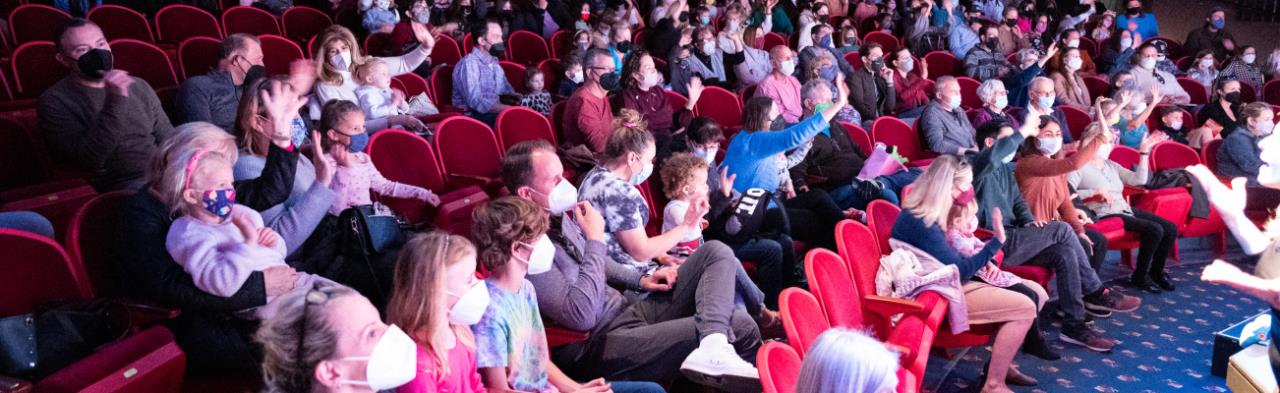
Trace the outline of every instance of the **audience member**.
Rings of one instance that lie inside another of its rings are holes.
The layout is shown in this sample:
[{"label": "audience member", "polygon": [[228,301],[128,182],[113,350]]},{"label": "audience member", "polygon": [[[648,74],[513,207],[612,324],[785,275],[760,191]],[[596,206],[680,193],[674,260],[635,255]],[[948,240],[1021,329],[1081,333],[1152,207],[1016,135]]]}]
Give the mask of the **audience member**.
[{"label": "audience member", "polygon": [[1262,69],[1257,61],[1257,49],[1251,45],[1246,45],[1241,50],[1240,56],[1236,57],[1221,70],[1220,78],[1237,80],[1251,86],[1255,92],[1261,92],[1264,79]]},{"label": "audience member", "polygon": [[1244,105],[1239,113],[1242,117],[1237,130],[1224,138],[1218,152],[1217,175],[1230,178],[1241,177],[1248,179],[1249,186],[1260,186],[1259,177],[1261,169],[1265,163],[1261,156],[1260,143],[1272,134],[1275,126],[1274,113],[1269,104],[1262,102],[1255,102]]},{"label": "audience member", "polygon": [[797,66],[793,50],[781,45],[770,49],[770,58],[773,66],[772,72],[757,85],[755,96],[768,98],[777,104],[783,124],[794,124],[799,122],[801,113],[800,102],[800,89],[801,85],[798,79],[794,77]]},{"label": "audience member", "polygon": [[258,37],[248,34],[239,33],[229,35],[222,40],[221,55],[217,68],[204,75],[191,76],[183,82],[176,98],[176,118],[179,124],[197,121],[209,122],[225,130],[233,130],[236,122],[236,110],[243,88],[247,83],[265,76],[264,57]]},{"label": "audience member", "polygon": [[379,33],[391,33],[394,29],[395,25],[400,22],[400,14],[395,3],[390,0],[361,0],[362,24],[368,34]]},{"label": "audience member", "polygon": [[1115,126],[1119,131],[1119,142],[1123,145],[1137,150],[1142,140],[1149,134],[1148,120],[1156,108],[1155,102],[1159,102],[1162,96],[1154,86],[1151,90],[1152,102],[1149,106],[1143,93],[1132,89],[1121,90],[1117,95],[1120,108],[1119,121]]},{"label": "audience member", "polygon": [[1029,104],[1027,107],[1027,113],[1042,116],[1048,116],[1054,119],[1061,132],[1064,145],[1069,145],[1074,142],[1071,131],[1068,126],[1065,115],[1062,110],[1053,105],[1057,97],[1055,84],[1052,79],[1044,77],[1033,78],[1028,87]]},{"label": "audience member", "polygon": [[[311,109],[311,119],[319,119],[320,105],[331,100],[339,99],[355,102],[359,101],[356,91],[360,83],[351,75],[357,65],[362,64],[368,59],[362,52],[353,33],[345,27],[334,25],[325,30],[317,41],[319,52],[316,56],[318,77],[314,87],[314,95],[315,101]],[[413,25],[415,38],[421,43],[416,49],[398,57],[381,58],[386,62],[390,76],[395,76],[411,72],[426,61],[434,46],[434,37],[425,26]],[[380,130],[397,126],[413,130],[425,130],[425,124],[410,115],[394,115],[384,118],[368,118],[365,129]],[[241,122],[246,120],[240,117]]]},{"label": "audience member", "polygon": [[1132,57],[1142,44],[1141,37],[1129,30],[1120,30],[1117,34],[1118,39],[1113,37],[1110,41],[1103,41],[1098,43],[1103,44],[1107,44],[1102,49],[1102,53],[1098,61],[1099,72],[1109,74],[1113,80],[1118,72],[1131,70],[1132,66]]},{"label": "audience member", "polygon": [[1076,48],[1068,48],[1060,58],[1061,63],[1057,65],[1050,75],[1054,84],[1054,88],[1057,94],[1057,102],[1062,105],[1070,106],[1082,110],[1086,110],[1092,106],[1092,99],[1081,73],[1083,61],[1082,57],[1086,53]]},{"label": "audience member", "polygon": [[689,80],[686,90],[689,95],[685,106],[677,110],[673,109],[665,90],[661,86],[661,74],[654,64],[653,58],[644,50],[637,50],[628,57],[621,74],[624,86],[618,96],[621,100],[619,107],[636,111],[648,125],[649,129],[662,143],[673,135],[679,133],[692,118],[692,112],[703,90],[701,79],[695,78]]},{"label": "audience member", "polygon": [[968,77],[980,80],[996,79],[1003,78],[1014,70],[1008,61],[1006,55],[998,51],[999,39],[998,29],[994,26],[983,27],[983,41],[972,50],[964,57],[965,73]]},{"label": "audience member", "polygon": [[498,113],[510,106],[500,101],[500,96],[516,94],[514,90],[508,82],[502,68],[498,63],[505,50],[504,39],[505,35],[499,20],[489,19],[475,26],[471,32],[474,42],[474,49],[460,61],[453,71],[453,103],[465,111],[467,115],[482,121],[492,127],[496,120]]},{"label": "audience member", "polygon": [[415,186],[388,180],[375,168],[369,155],[364,152],[369,140],[369,134],[364,131],[364,117],[360,109],[351,101],[336,100],[325,103],[319,127],[322,131],[321,146],[325,153],[322,159],[335,171],[330,188],[336,196],[333,202],[328,208],[328,213],[333,216],[338,216],[343,211],[353,207],[372,204],[371,196],[375,194],[384,197],[419,200],[437,206],[440,202],[439,196],[429,190]]},{"label": "audience member", "polygon": [[1212,7],[1205,17],[1203,26],[1190,32],[1182,44],[1183,53],[1198,54],[1206,50],[1217,58],[1225,58],[1231,51],[1224,46],[1224,41],[1234,41],[1232,34],[1225,28],[1226,22],[1226,10],[1220,7]]},{"label": "audience member", "polygon": [[939,154],[962,154],[977,150],[974,141],[975,130],[961,106],[961,95],[959,83],[953,76],[942,76],[937,79],[935,85],[936,99],[927,104],[917,123],[929,150]]},{"label": "audience member", "polygon": [[1159,36],[1159,29],[1157,20],[1155,15],[1144,11],[1142,1],[1140,0],[1128,0],[1126,4],[1125,12],[1116,18],[1116,24],[1119,29],[1132,31],[1144,37],[1154,37]]},{"label": "audience member", "polygon": [[[1182,108],[1174,106],[1159,106],[1155,114],[1157,115],[1157,129],[1149,131],[1149,135],[1156,136],[1190,146],[1192,142],[1188,140],[1190,125],[1185,122]],[[1194,144],[1193,148],[1198,148],[1204,144],[1208,140],[1197,140]],[[1196,132],[1200,135],[1209,135],[1208,133]]]},{"label": "audience member", "polygon": [[1132,57],[1133,68],[1130,69],[1134,76],[1135,86],[1139,91],[1146,92],[1153,91],[1153,88],[1158,88],[1163,99],[1152,104],[1163,104],[1186,105],[1190,103],[1190,96],[1180,85],[1174,75],[1156,68],[1159,54],[1158,49],[1150,43],[1142,44]]},{"label": "audience member", "polygon": [[[407,113],[408,105],[404,91],[391,88],[391,76],[386,62],[378,58],[370,58],[365,62],[356,66],[352,76],[361,85],[355,90],[359,105],[366,119],[385,119],[393,116]],[[330,103],[344,100],[331,100],[325,103],[325,107]],[[363,120],[359,128],[364,129]],[[372,130],[376,132],[381,130]]]},{"label": "audience member", "polygon": [[799,374],[795,389],[796,393],[878,393],[894,391],[899,383],[896,366],[899,355],[874,338],[858,332],[841,328],[834,328],[824,332],[806,353]]},{"label": "audience member", "polygon": [[573,95],[578,88],[585,80],[583,59],[581,51],[575,50],[561,60],[559,64],[563,74],[558,87],[556,93],[556,98],[567,98]]},{"label": "audience member", "polygon": [[1000,80],[993,79],[982,82],[976,92],[979,98],[983,103],[983,107],[979,110],[978,114],[974,116],[972,123],[976,128],[980,128],[987,123],[992,121],[1006,123],[1015,128],[1019,127],[1019,123],[1015,117],[1005,112],[1009,105],[1008,93]]},{"label": "audience member", "polygon": [[870,129],[870,124],[880,117],[892,114],[898,105],[896,93],[894,70],[886,66],[883,48],[877,43],[871,43],[863,48],[864,52],[862,56],[863,65],[862,69],[848,74],[845,80],[849,93],[849,102],[858,112],[863,121],[861,125],[865,128]]},{"label": "audience member", "polygon": [[769,30],[760,26],[751,25],[745,28],[742,32],[743,49],[742,53],[743,61],[734,65],[735,74],[742,86],[755,86],[766,79],[772,70],[772,63],[770,51],[763,47],[765,42],[765,35]]},{"label": "audience member", "polygon": [[1044,69],[1045,65],[1058,51],[1057,44],[1053,43],[1043,57],[1036,49],[1025,49],[1017,53],[1017,58],[1020,67],[1003,79],[1009,98],[1009,105],[1014,107],[1025,108],[1029,105],[1030,99],[1029,88],[1032,81],[1045,75]]},{"label": "audience member", "polygon": [[1015,53],[1030,46],[1030,43],[1024,35],[1023,31],[1017,26],[1018,18],[1018,9],[1012,6],[1004,7],[1003,11],[989,17],[992,20],[999,20],[998,29],[999,45],[996,47],[998,52],[1007,54],[1011,53]]},{"label": "audience member", "polygon": [[1106,143],[1102,135],[1097,135],[1091,140],[1085,140],[1076,154],[1068,156],[1063,152],[1063,133],[1058,121],[1051,117],[1041,116],[1038,137],[1034,139],[1027,139],[1019,149],[1015,172],[1016,180],[1030,211],[1036,220],[1046,222],[1062,221],[1070,225],[1089,258],[1090,266],[1098,272],[1105,259],[1107,240],[1102,233],[1092,228],[1086,228],[1085,224],[1092,224],[1092,220],[1085,214],[1081,214],[1074,204],[1071,191],[1067,186],[1067,175],[1079,169],[1093,159],[1101,145]]},{"label": "audience member", "polygon": [[172,135],[173,128],[152,88],[143,80],[113,67],[112,50],[98,25],[84,19],[74,18],[59,28],[55,44],[57,61],[69,69],[69,74],[40,94],[36,109],[37,121],[55,161],[82,173],[91,185],[100,192],[124,189],[133,190],[142,186],[145,168],[158,146]]},{"label": "audience member", "polygon": [[620,77],[612,63],[610,53],[606,50],[594,48],[585,53],[583,60],[583,67],[585,74],[583,85],[574,92],[565,105],[565,113],[562,126],[566,141],[571,145],[586,145],[592,152],[599,153],[604,151],[606,142],[612,132],[612,125],[614,121],[613,110],[607,96],[609,92],[619,89]]},{"label": "audience member", "polygon": [[1224,138],[1234,132],[1241,124],[1240,112],[1243,104],[1240,81],[1220,78],[1215,83],[1212,98],[1208,105],[1204,106],[1197,116],[1199,121],[1211,130],[1214,136]]},{"label": "audience member", "polygon": [[1065,56],[1071,53],[1071,49],[1077,49],[1076,55],[1080,58],[1079,65],[1071,72],[1078,73],[1083,77],[1094,76],[1098,71],[1091,55],[1086,51],[1081,48],[1082,33],[1075,29],[1067,29],[1060,32],[1057,43],[1062,50],[1055,56],[1051,56],[1051,68],[1060,71],[1065,71],[1070,61]]},{"label": "audience member", "polygon": [[552,98],[550,94],[546,89],[545,77],[542,71],[536,67],[528,67],[524,74],[525,86],[527,93],[523,95],[520,101],[520,106],[528,108],[537,112],[545,117],[550,118],[551,115],[550,110],[552,103]]},{"label": "audience member", "polygon": [[1200,83],[1207,89],[1212,89],[1214,84],[1219,78],[1220,71],[1217,68],[1217,64],[1214,53],[1211,49],[1203,49],[1195,54],[1195,61],[1187,72],[1188,77]]},{"label": "audience member", "polygon": [[892,55],[888,56],[888,66],[894,71],[892,84],[896,100],[895,107],[893,111],[900,119],[913,119],[918,117],[929,100],[927,90],[930,82],[927,63],[922,57],[918,66],[908,48],[903,47],[895,51]]}]

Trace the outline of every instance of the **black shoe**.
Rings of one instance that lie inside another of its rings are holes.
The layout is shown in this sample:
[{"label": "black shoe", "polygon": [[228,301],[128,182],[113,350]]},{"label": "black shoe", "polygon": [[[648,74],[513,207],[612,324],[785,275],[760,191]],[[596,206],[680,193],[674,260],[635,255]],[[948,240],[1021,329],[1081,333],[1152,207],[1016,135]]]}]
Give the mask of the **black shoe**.
[{"label": "black shoe", "polygon": [[1046,344],[1044,339],[1034,340],[1036,344],[1031,344],[1031,341],[1025,341],[1022,350],[1022,352],[1044,360],[1053,361],[1059,360],[1062,357]]},{"label": "black shoe", "polygon": [[1149,281],[1158,286],[1165,291],[1174,291],[1175,287],[1169,277],[1166,273],[1161,272],[1159,273],[1153,273]]},{"label": "black shoe", "polygon": [[[1091,311],[1086,308],[1086,312],[1084,316],[1084,323],[1093,323],[1095,318],[1095,311]],[[1055,315],[1060,319],[1064,321],[1070,320],[1072,318],[1059,308],[1055,311]],[[1101,311],[1096,311],[1100,316],[1096,318],[1105,318],[1111,316],[1111,312],[1103,310]]]},{"label": "black shoe", "polygon": [[857,195],[857,197],[865,201],[871,201],[876,199],[880,199],[883,195],[883,188],[879,182],[872,180],[868,180],[854,179],[853,182]]},{"label": "black shoe", "polygon": [[1149,293],[1154,294],[1158,294],[1162,293],[1161,287],[1159,287],[1150,280],[1143,279],[1139,278],[1134,278],[1129,281],[1128,284],[1131,288],[1133,288]]}]

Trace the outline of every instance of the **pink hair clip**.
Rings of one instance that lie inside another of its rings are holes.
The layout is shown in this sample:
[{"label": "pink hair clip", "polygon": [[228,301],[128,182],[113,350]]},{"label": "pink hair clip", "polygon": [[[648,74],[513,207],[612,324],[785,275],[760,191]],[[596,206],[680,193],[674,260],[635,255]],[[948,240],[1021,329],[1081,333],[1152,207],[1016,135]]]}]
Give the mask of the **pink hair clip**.
[{"label": "pink hair clip", "polygon": [[194,171],[195,170],[200,159],[204,155],[209,151],[206,149],[199,149],[192,156],[187,164],[185,168],[185,173],[183,187],[184,189],[189,187],[190,181]]}]

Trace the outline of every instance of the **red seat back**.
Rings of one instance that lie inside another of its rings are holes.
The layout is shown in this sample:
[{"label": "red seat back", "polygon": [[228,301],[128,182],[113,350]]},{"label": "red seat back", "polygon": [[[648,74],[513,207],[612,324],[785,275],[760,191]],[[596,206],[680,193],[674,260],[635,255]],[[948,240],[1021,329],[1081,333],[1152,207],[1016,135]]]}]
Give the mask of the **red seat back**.
[{"label": "red seat back", "polygon": [[463,36],[462,45],[462,54],[464,55],[469,54],[472,50],[476,42],[472,38],[472,33],[468,33]]},{"label": "red seat back", "polygon": [[68,69],[56,60],[57,49],[51,41],[35,41],[23,44],[14,50],[10,60],[16,93],[21,97],[34,98],[67,75]]},{"label": "red seat back", "polygon": [[802,358],[808,349],[817,339],[819,335],[830,328],[817,299],[809,292],[799,288],[791,287],[782,291],[779,300],[780,313],[789,343]]},{"label": "red seat back", "polygon": [[[853,280],[857,288],[875,288],[875,273],[878,269],[882,252],[880,251],[879,240],[871,229],[863,223],[851,220],[841,220],[836,227],[836,243],[840,256],[848,270],[848,274]],[[871,274],[861,274],[868,268]]]},{"label": "red seat back", "polygon": [[46,5],[36,4],[27,4],[16,7],[9,15],[10,32],[15,42],[20,44],[32,41],[53,41],[58,39],[57,34],[59,28],[65,25],[71,19],[70,15],[63,11]]},{"label": "red seat back", "polygon": [[215,38],[207,37],[193,37],[184,41],[178,46],[179,70],[184,79],[205,74],[214,69],[220,60],[221,54],[221,41]]},{"label": "red seat back", "polygon": [[461,50],[457,42],[452,38],[446,35],[438,35],[435,38],[436,44],[432,49],[430,57],[433,64],[437,64],[455,65],[459,63],[462,57]]},{"label": "red seat back", "polygon": [[1241,99],[1243,103],[1250,103],[1256,101],[1256,91],[1253,86],[1247,83],[1240,83],[1241,89]]},{"label": "red seat back", "polygon": [[1280,105],[1280,80],[1273,80],[1263,84],[1263,100],[1272,105]]},{"label": "red seat back", "polygon": [[561,29],[552,34],[550,41],[550,49],[552,57],[558,59],[566,57],[574,45],[573,40],[575,31],[570,29]]},{"label": "red seat back", "polygon": [[865,130],[861,126],[846,122],[839,123],[846,129],[850,138],[862,151],[864,155],[869,156],[874,146],[870,134]]},{"label": "red seat back", "polygon": [[535,65],[544,60],[551,58],[551,54],[546,42],[540,35],[524,30],[518,30],[511,33],[507,42],[507,58],[511,61],[523,65],[530,66]]},{"label": "red seat back", "polygon": [[757,359],[763,393],[793,393],[795,388],[802,365],[801,359],[794,349],[786,344],[776,341],[771,341],[763,344],[758,350]]},{"label": "red seat back", "polygon": [[431,75],[430,83],[431,85],[431,97],[437,106],[448,106],[452,105],[452,98],[453,82],[452,73],[454,68],[453,65],[447,64],[436,69]]},{"label": "red seat back", "polygon": [[0,118],[0,191],[35,184],[49,180],[51,173],[52,164],[39,136],[18,123],[6,118]]},{"label": "red seat back", "polygon": [[856,329],[865,327],[861,298],[864,294],[865,288],[860,288],[856,285],[844,260],[834,252],[820,248],[814,248],[807,253],[804,266],[810,289],[820,304],[827,320],[832,326]]},{"label": "red seat back", "polygon": [[294,61],[305,59],[305,55],[301,47],[296,43],[282,36],[268,34],[259,36],[264,57],[264,65],[270,75],[288,75],[290,71],[290,66]]},{"label": "red seat back", "polygon": [[707,86],[695,104],[694,111],[695,115],[710,117],[723,127],[736,130],[741,127],[742,115],[742,108],[735,94],[723,88],[712,86]]},{"label": "red seat back", "polygon": [[393,48],[392,37],[391,33],[381,32],[376,32],[366,36],[363,42],[363,49],[365,54],[369,56],[382,57],[387,57],[399,55],[399,48]]},{"label": "red seat back", "polygon": [[154,89],[159,89],[178,86],[179,82],[177,75],[166,53],[158,47],[147,42],[130,39],[119,39],[110,42],[113,54],[114,68],[124,70],[135,76],[144,80]]},{"label": "red seat back", "polygon": [[966,76],[956,77],[956,79],[959,85],[962,98],[962,106],[967,109],[975,109],[983,107],[983,104],[977,93],[977,89],[982,84],[977,80]]},{"label": "red seat back", "polygon": [[876,238],[876,242],[882,255],[886,255],[890,252],[889,241],[893,225],[901,211],[899,207],[885,200],[877,200],[869,203],[866,211],[869,227]]},{"label": "red seat back", "polygon": [[1135,168],[1140,159],[1140,153],[1135,149],[1120,145],[1115,145],[1109,157],[1110,160],[1115,162],[1125,168],[1132,170]]},{"label": "red seat back", "polygon": [[61,246],[52,240],[39,235],[12,229],[0,228],[0,250],[5,250],[0,256],[0,270],[5,272],[0,278],[0,317],[30,313],[67,302],[90,300],[94,295],[82,270],[73,262]]},{"label": "red seat back", "polygon": [[1196,165],[1201,163],[1199,154],[1193,149],[1180,143],[1173,141],[1166,141],[1160,143],[1153,147],[1150,156],[1150,167],[1153,172],[1157,172],[1168,169],[1181,168]]},{"label": "red seat back", "polygon": [[538,62],[537,66],[543,75],[544,81],[544,89],[554,96],[559,88],[563,73],[560,68],[558,59],[550,58]]},{"label": "red seat back", "polygon": [[1222,139],[1215,139],[1206,143],[1202,146],[1201,155],[1202,161],[1213,173],[1217,174],[1218,162],[1218,155],[1219,149],[1222,143]]},{"label": "red seat back", "polygon": [[182,391],[186,362],[185,354],[178,346],[171,332],[166,327],[156,326],[118,342],[110,344],[89,356],[79,360],[38,382],[34,391],[45,392],[137,392],[176,393]]},{"label": "red seat back", "polygon": [[1096,101],[1097,98],[1110,95],[1112,87],[1107,80],[1097,76],[1089,76],[1083,78],[1087,89],[1092,99]]},{"label": "red seat back", "polygon": [[325,28],[333,24],[332,18],[324,12],[313,8],[302,6],[295,6],[286,10],[281,16],[280,22],[285,37],[300,43],[306,42],[311,37],[321,34]]},{"label": "red seat back", "polygon": [[403,88],[405,94],[407,98],[410,98],[429,91],[430,87],[427,81],[420,76],[414,73],[406,73],[393,77],[393,81],[399,82]]},{"label": "red seat back", "polygon": [[[425,139],[407,131],[395,129],[388,129],[374,133],[369,143],[368,152],[375,167],[388,180],[429,189],[439,195],[443,195],[446,188],[446,182],[433,147]],[[428,205],[418,200],[380,197],[380,201],[406,217],[411,222],[421,222],[426,219]]]},{"label": "red seat back", "polygon": [[871,137],[873,141],[883,143],[888,147],[896,147],[898,153],[912,161],[930,158],[930,154],[926,152],[918,133],[900,119],[892,117],[885,116],[877,119],[872,123]]},{"label": "red seat back", "polygon": [[557,143],[554,130],[548,118],[533,110],[523,107],[511,107],[501,112],[495,121],[500,142],[504,152],[512,146],[521,142],[540,139],[550,142],[554,147]]},{"label": "red seat back", "polygon": [[114,242],[115,233],[119,228],[120,221],[119,212],[124,210],[124,205],[132,192],[121,190],[98,195],[79,208],[71,220],[66,237],[66,248],[72,260],[80,264],[98,295],[114,296],[121,293],[115,274],[115,262],[111,247]]},{"label": "red seat back", "polygon": [[926,54],[924,58],[928,65],[928,75],[935,79],[941,76],[958,76],[963,75],[964,66],[963,62],[948,51],[934,51]]},{"label": "red seat back", "polygon": [[873,31],[867,34],[862,40],[866,43],[878,43],[883,47],[884,53],[894,53],[900,45],[898,38],[886,32],[876,30],[878,31]]},{"label": "red seat back", "polygon": [[275,16],[269,12],[262,9],[250,6],[236,6],[228,9],[222,14],[222,25],[226,34],[243,33],[255,35],[261,35],[266,34],[277,35],[281,34],[279,24]]},{"label": "red seat back", "polygon": [[133,39],[150,43],[154,43],[155,39],[151,31],[150,24],[144,15],[131,9],[115,5],[106,4],[90,9],[86,18],[98,25],[103,31],[108,40],[122,39]]},{"label": "red seat back", "polygon": [[764,43],[763,50],[768,51],[772,49],[773,47],[781,45],[782,46],[787,46],[788,42],[787,38],[783,35],[778,33],[773,32],[765,33],[764,39]]},{"label": "red seat back", "polygon": [[177,44],[193,37],[207,37],[221,40],[223,35],[218,21],[214,16],[203,10],[195,7],[179,4],[173,4],[160,9],[155,16],[155,23],[157,34],[157,40],[162,43]]},{"label": "red seat back", "polygon": [[1208,102],[1208,89],[1201,83],[1193,79],[1186,77],[1176,77],[1179,84],[1189,95],[1192,104],[1203,105]]},{"label": "red seat back", "polygon": [[1081,35],[1080,40],[1079,49],[1087,53],[1090,57],[1094,59],[1098,58],[1098,43],[1090,37],[1085,36]]},{"label": "red seat back", "polygon": [[[1063,113],[1073,140],[1080,140],[1089,123],[1093,122],[1093,118],[1086,112],[1075,107],[1065,105],[1061,105],[1057,107]],[[1023,120],[1020,116],[1019,121]]]},{"label": "red seat back", "polygon": [[513,62],[503,60],[498,62],[503,71],[507,81],[516,92],[523,94],[527,93],[527,89],[524,82],[524,73],[526,69],[523,65]]},{"label": "red seat back", "polygon": [[567,101],[562,101],[552,105],[551,110],[551,119],[553,128],[556,136],[556,140],[564,140],[564,131],[562,126],[563,122],[565,106]]},{"label": "red seat back", "polygon": [[861,58],[860,52],[855,51],[845,53],[844,58],[855,70],[861,70],[864,66],[863,62]]},{"label": "red seat back", "polygon": [[439,124],[435,138],[435,146],[440,155],[441,168],[446,175],[451,189],[460,188],[464,185],[476,185],[476,178],[498,179],[501,171],[502,150],[493,131],[484,123],[469,117],[456,116],[446,119]]},{"label": "red seat back", "polygon": [[688,102],[688,98],[687,98],[679,93],[671,90],[664,90],[666,96],[669,104],[674,112],[679,112],[679,109],[684,108]]}]

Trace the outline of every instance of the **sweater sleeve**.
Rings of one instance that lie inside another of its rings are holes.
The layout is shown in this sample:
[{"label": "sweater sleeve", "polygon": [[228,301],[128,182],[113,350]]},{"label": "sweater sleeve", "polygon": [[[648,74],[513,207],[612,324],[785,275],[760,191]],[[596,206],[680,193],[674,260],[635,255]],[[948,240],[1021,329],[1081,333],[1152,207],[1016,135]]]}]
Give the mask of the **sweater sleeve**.
[{"label": "sweater sleeve", "polygon": [[[424,188],[397,182],[386,179],[376,168],[371,161],[368,161],[361,166],[369,172],[370,182],[370,186],[375,194],[397,198],[407,198],[421,200],[425,200],[430,191]],[[364,159],[368,160],[367,155]]]},{"label": "sweater sleeve", "polygon": [[396,107],[389,102],[383,95],[376,91],[372,90],[357,90],[357,95],[360,107],[364,110],[368,118],[384,118],[393,115],[398,114]]},{"label": "sweater sleeve", "polygon": [[1003,243],[996,239],[989,240],[979,253],[967,257],[963,255],[946,241],[946,236],[942,229],[936,225],[927,228],[922,220],[909,211],[904,211],[895,222],[891,231],[891,237],[905,242],[927,253],[946,265],[954,265],[958,268],[961,280],[966,281],[996,255]]},{"label": "sweater sleeve", "polygon": [[945,125],[939,117],[947,115],[942,109],[932,104],[927,104],[929,105],[922,113],[919,119],[921,128],[924,132],[927,145],[931,151],[941,154],[956,154],[962,147],[957,144],[947,140],[946,135],[947,130]]},{"label": "sweater sleeve", "polygon": [[1077,170],[1093,159],[1100,145],[1102,138],[1095,138],[1093,142],[1085,146],[1076,154],[1063,158],[1050,158],[1039,155],[1023,157],[1017,168],[1020,174],[1031,177],[1047,177],[1064,175]]},{"label": "sweater sleeve", "polygon": [[265,248],[246,244],[241,241],[234,244],[219,244],[213,233],[200,224],[187,220],[179,220],[174,223],[166,238],[166,248],[177,263],[191,276],[196,287],[210,294],[225,297],[231,296],[240,288],[254,270],[248,267],[253,265],[253,260],[264,255]]},{"label": "sweater sleeve", "polygon": [[381,59],[388,64],[389,75],[396,76],[412,72],[426,60],[430,54],[425,46],[420,45],[419,47],[414,49],[403,55],[395,57],[385,57]]},{"label": "sweater sleeve", "polygon": [[281,213],[271,218],[265,225],[277,232],[286,243],[290,255],[297,251],[310,236],[327,213],[336,196],[332,190],[317,181],[291,206],[278,205],[274,208],[284,209]]},{"label": "sweater sleeve", "polygon": [[62,159],[72,161],[83,170],[96,171],[105,166],[108,156],[115,150],[118,143],[118,133],[129,126],[129,119],[133,117],[130,111],[139,109],[130,109],[129,98],[110,93],[106,94],[103,106],[96,116],[91,116],[86,128],[82,127],[78,119],[81,115],[78,110],[85,104],[62,99],[59,89],[60,85],[55,85],[40,98],[37,109],[38,123],[50,148]]},{"label": "sweater sleeve", "polygon": [[779,132],[751,132],[751,142],[750,149],[760,157],[772,156],[800,146],[829,126],[824,120],[821,113],[815,113],[808,118]]},{"label": "sweater sleeve", "polygon": [[605,244],[597,241],[586,241],[582,261],[575,261],[562,249],[557,246],[555,258],[558,264],[568,263],[579,264],[576,276],[561,275],[561,270],[555,268],[544,274],[528,276],[542,296],[538,297],[540,310],[550,321],[571,330],[590,331],[600,323],[599,316],[602,304],[607,298],[605,292],[608,288],[605,271],[607,266],[615,263],[608,257]]}]

